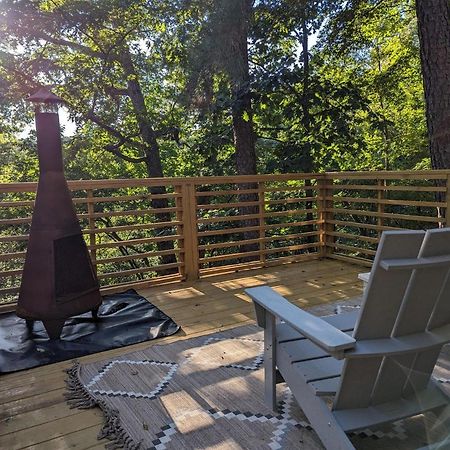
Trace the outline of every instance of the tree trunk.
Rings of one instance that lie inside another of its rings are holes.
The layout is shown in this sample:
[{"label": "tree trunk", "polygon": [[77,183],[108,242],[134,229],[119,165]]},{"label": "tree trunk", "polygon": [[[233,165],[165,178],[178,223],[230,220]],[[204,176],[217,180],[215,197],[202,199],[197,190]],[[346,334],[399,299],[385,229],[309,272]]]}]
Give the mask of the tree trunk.
[{"label": "tree trunk", "polygon": [[[231,71],[233,99],[232,115],[236,163],[236,170],[239,175],[251,175],[256,174],[255,134],[253,128],[252,108],[251,101],[249,67],[247,42],[252,3],[248,0],[239,0],[240,12],[239,19],[233,32],[233,39],[234,53],[236,57],[236,64]],[[258,214],[258,205],[241,206],[238,212],[242,215]],[[254,193],[244,193],[239,196],[239,202],[258,202],[258,195]],[[241,252],[255,251],[259,249],[258,243],[244,244],[239,248]],[[260,224],[258,219],[246,219],[240,222],[242,227],[256,227]],[[242,236],[244,240],[259,238],[259,231],[245,231]],[[239,189],[245,190],[258,188],[257,184],[253,183],[239,184]],[[240,258],[242,262],[257,259],[257,256]]]},{"label": "tree trunk", "polygon": [[[127,90],[134,109],[140,132],[142,139],[146,145],[146,158],[145,162],[149,178],[161,178],[164,176],[160,154],[159,145],[156,138],[156,135],[148,118],[149,117],[144,98],[138,79],[131,56],[127,48],[123,50],[121,57],[121,63],[128,80]],[[155,209],[165,208],[169,207],[167,198],[157,199],[151,199],[151,206]],[[174,249],[172,241],[162,241],[157,243],[157,247],[158,251],[170,250]],[[170,213],[163,212],[154,214],[158,222],[171,222],[172,220]],[[177,262],[174,254],[160,256],[160,260],[162,264],[171,264]],[[154,195],[166,194],[166,190],[164,186],[155,186],[150,188],[150,193]],[[166,275],[176,273],[178,269],[166,269],[158,272],[159,275]],[[172,228],[159,228],[160,233],[171,234]]]},{"label": "tree trunk", "polygon": [[449,0],[416,0],[416,8],[420,45],[420,49],[426,107],[430,154],[433,169],[450,169],[450,4]]},{"label": "tree trunk", "polygon": [[[303,99],[302,106],[303,118],[302,120],[304,129],[307,136],[311,135],[310,96],[309,98],[310,85],[309,46],[309,35],[306,16],[306,8],[303,13],[302,24],[302,48],[303,70]],[[305,142],[303,149],[304,153],[302,160],[302,168],[305,173],[313,173],[313,162],[310,142]],[[311,180],[305,180],[305,193],[306,197],[314,197],[314,192],[311,188]],[[305,204],[305,209],[312,210],[313,206],[313,202],[308,200]],[[306,221],[312,221],[314,218],[312,212],[307,212],[306,217]],[[308,225],[304,228],[306,232],[313,232],[313,225]],[[308,236],[305,241],[309,243],[314,241],[313,236]]]}]

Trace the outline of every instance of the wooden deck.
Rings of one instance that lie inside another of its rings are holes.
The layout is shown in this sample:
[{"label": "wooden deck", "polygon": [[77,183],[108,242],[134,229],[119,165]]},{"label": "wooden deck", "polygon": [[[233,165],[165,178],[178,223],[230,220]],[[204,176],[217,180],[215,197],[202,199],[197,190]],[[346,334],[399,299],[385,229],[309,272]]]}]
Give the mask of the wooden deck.
[{"label": "wooden deck", "polygon": [[[252,304],[242,291],[247,287],[268,284],[290,300],[304,308],[336,300],[342,300],[362,294],[362,284],[357,279],[357,273],[367,270],[359,266],[331,260],[317,260],[266,269],[247,271],[211,277],[191,283],[179,283],[151,288],[140,292],[182,326],[182,331],[174,336],[84,357],[80,361],[99,360],[134,351],[155,343],[159,344],[204,334],[254,321]],[[97,435],[104,417],[99,409],[81,410],[69,409],[63,398],[65,374],[62,370],[71,366],[69,361],[6,375],[0,376],[0,449],[10,450],[26,448],[41,449],[101,449],[107,441],[97,441]]]}]

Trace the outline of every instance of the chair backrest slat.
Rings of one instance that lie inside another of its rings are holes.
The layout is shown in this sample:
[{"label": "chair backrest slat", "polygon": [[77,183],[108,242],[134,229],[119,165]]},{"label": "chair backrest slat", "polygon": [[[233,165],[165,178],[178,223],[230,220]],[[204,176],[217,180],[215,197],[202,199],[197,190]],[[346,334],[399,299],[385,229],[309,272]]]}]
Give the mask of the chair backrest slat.
[{"label": "chair backrest slat", "polygon": [[361,313],[355,327],[354,339],[371,339],[387,337],[391,335],[394,326],[407,288],[412,274],[412,269],[393,271],[386,271],[379,265],[384,259],[405,258],[417,258],[425,233],[421,231],[405,231],[403,232],[387,232],[383,233],[379,249],[375,258],[368,284],[364,295]]},{"label": "chair backrest slat", "polygon": [[[373,339],[390,337],[397,320],[398,313],[410,281],[413,269],[387,271],[381,267],[381,260],[390,259],[417,258],[425,233],[421,231],[403,231],[401,232],[387,232],[383,233],[366,289],[364,294],[361,312],[356,324],[354,334],[354,339]],[[360,408],[369,406],[372,396],[373,389],[383,362],[384,357],[374,357],[361,360],[353,359],[346,360],[342,374],[340,387],[336,395],[333,409]],[[358,386],[358,390],[353,389],[356,383]]]},{"label": "chair backrest slat", "polygon": [[[449,266],[439,266],[441,267],[424,268],[413,272],[408,288],[393,331],[393,336],[401,336],[426,330],[431,314],[437,304],[443,286],[449,271]],[[419,258],[450,255],[450,229],[435,229],[426,233],[420,252]]]}]

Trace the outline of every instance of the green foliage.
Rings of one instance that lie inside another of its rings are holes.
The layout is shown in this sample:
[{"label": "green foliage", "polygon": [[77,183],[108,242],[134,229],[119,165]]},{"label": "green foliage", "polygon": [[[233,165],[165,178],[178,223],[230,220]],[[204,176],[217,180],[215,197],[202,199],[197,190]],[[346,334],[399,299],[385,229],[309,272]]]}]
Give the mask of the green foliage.
[{"label": "green foliage", "polygon": [[[54,90],[64,98],[77,127],[77,135],[64,141],[66,169],[69,178],[116,178],[148,176],[155,167],[155,160],[149,161],[155,149],[166,176],[227,175],[236,172],[233,125],[230,113],[239,97],[234,91],[243,70],[235,55],[233,34],[242,23],[238,0],[149,1],[97,0],[89,3],[76,0],[42,0],[34,2],[3,0],[0,17],[0,156],[2,181],[33,180],[37,175],[33,138],[22,130],[32,130],[32,111],[20,99],[32,92],[40,84],[55,85]],[[415,18],[412,0],[389,1],[355,0],[349,2],[280,0],[261,0],[253,4],[248,37],[249,82],[241,87],[252,96],[252,115],[246,110],[241,113],[244,121],[253,121],[259,172],[298,172],[296,171],[403,169],[428,167],[423,96]],[[141,92],[143,104],[135,95],[133,89]]]}]

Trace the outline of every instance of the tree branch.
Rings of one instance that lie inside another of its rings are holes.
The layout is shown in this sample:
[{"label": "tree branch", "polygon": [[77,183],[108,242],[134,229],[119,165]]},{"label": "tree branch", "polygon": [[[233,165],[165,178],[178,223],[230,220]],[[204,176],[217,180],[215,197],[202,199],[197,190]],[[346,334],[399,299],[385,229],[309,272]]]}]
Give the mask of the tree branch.
[{"label": "tree branch", "polygon": [[133,163],[140,163],[145,162],[146,158],[144,157],[136,158],[126,155],[119,151],[119,148],[126,142],[122,141],[116,144],[111,144],[104,146],[104,150],[105,150],[126,161]]}]

